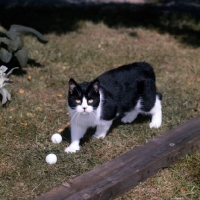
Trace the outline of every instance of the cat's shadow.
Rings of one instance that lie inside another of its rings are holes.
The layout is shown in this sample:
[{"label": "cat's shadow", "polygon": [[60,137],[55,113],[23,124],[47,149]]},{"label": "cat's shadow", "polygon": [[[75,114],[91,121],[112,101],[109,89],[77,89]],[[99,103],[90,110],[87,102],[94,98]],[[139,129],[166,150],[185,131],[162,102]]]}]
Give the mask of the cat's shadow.
[{"label": "cat's shadow", "polygon": [[[92,138],[92,136],[95,132],[96,128],[89,128],[83,138],[81,139],[80,144],[81,146],[84,145],[84,144],[89,142]],[[137,118],[131,123],[129,124],[142,124],[151,120],[151,117],[147,115],[141,115],[139,114]],[[71,139],[71,133],[69,125],[68,127],[67,127],[61,132],[62,140],[70,143]],[[114,120],[114,121],[107,134],[108,136],[112,131],[112,129],[116,128],[120,125],[125,124],[121,122],[121,118],[122,116],[118,117]]]}]

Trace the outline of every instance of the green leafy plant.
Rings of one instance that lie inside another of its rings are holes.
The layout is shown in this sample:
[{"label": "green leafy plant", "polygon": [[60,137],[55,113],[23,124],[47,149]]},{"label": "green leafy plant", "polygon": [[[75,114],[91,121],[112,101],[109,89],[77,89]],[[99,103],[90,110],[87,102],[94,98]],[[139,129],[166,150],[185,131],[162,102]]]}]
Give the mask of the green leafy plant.
[{"label": "green leafy plant", "polygon": [[11,25],[10,29],[8,31],[4,30],[0,30],[0,60],[5,64],[10,62],[13,57],[16,57],[19,63],[20,67],[25,67],[28,61],[28,50],[24,48],[23,49],[23,45],[22,34],[28,32],[34,34],[37,38],[39,42],[43,43],[47,43],[48,41],[41,33],[34,29],[29,27],[18,25]]}]

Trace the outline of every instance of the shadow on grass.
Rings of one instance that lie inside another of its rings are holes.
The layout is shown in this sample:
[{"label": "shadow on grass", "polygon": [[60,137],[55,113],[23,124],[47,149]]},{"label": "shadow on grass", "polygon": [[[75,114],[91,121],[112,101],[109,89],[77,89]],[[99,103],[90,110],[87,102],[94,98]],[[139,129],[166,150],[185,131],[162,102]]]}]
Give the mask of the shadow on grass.
[{"label": "shadow on grass", "polygon": [[[80,144],[81,146],[84,145],[84,144],[89,142],[92,138],[92,136],[95,132],[96,128],[89,128],[82,139],[81,138]],[[134,124],[142,124],[142,123],[150,121],[151,117],[147,115],[143,115],[139,114],[137,118],[131,123]],[[64,141],[66,141],[70,143],[71,141],[71,134],[70,127],[66,127],[61,133],[62,139]],[[117,117],[113,122],[113,123],[110,128],[107,134],[108,135],[112,132],[112,128],[113,129],[124,123],[121,122],[121,117]]]},{"label": "shadow on grass", "polygon": [[89,4],[66,4],[63,6],[32,6],[34,5],[5,7],[1,6],[0,11],[0,22],[3,27],[7,29],[13,24],[18,24],[32,27],[44,34],[51,33],[61,34],[73,31],[78,30],[81,21],[91,21],[94,23],[102,22],[112,28],[127,27],[142,27],[148,29],[154,29],[162,33],[168,33],[176,37],[181,42],[196,47],[200,46],[200,41],[199,37],[200,31],[200,1],[195,1],[191,2],[183,1],[159,1],[162,3],[142,4],[125,3]]},{"label": "shadow on grass", "polygon": [[[27,74],[27,73],[20,65],[17,59],[15,58],[17,57],[11,57],[13,58],[9,61],[11,62],[5,63],[0,60],[0,66],[3,65],[7,67],[7,69],[8,67],[7,72],[11,70],[12,68],[17,67],[19,68],[17,69],[15,69],[12,74],[19,76],[22,76]],[[29,57],[28,62],[29,66],[34,67],[36,67],[41,68],[45,66],[43,65],[38,62],[37,63],[34,59],[30,59]]]},{"label": "shadow on grass", "polygon": [[[94,134],[95,130],[95,128],[89,128],[82,139],[81,139],[80,143],[81,147],[84,143],[88,143],[91,139],[93,134]],[[62,139],[64,141],[66,141],[70,143],[71,141],[71,134],[70,127],[66,127],[61,133]]]}]

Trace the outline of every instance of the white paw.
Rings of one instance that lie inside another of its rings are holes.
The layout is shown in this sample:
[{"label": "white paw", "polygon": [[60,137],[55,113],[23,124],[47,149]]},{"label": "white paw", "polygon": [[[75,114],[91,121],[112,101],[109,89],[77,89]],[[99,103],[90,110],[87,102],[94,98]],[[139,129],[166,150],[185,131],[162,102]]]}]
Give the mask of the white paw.
[{"label": "white paw", "polygon": [[80,146],[71,146],[67,147],[64,151],[67,153],[74,153],[79,150],[80,150]]},{"label": "white paw", "polygon": [[149,124],[150,128],[159,128],[161,125],[161,121],[159,120],[157,121],[153,121]]},{"label": "white paw", "polygon": [[92,137],[100,139],[101,138],[103,138],[107,135],[103,133],[100,134],[94,134]]},{"label": "white paw", "polygon": [[121,122],[126,123],[131,123],[133,121],[126,116],[124,116],[121,120]]}]

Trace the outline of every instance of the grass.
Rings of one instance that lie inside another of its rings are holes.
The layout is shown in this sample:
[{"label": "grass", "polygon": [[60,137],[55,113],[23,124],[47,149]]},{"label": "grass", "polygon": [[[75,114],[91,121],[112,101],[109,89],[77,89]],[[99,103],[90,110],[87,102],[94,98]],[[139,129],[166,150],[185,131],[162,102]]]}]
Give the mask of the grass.
[{"label": "grass", "polygon": [[[49,41],[46,45],[40,44],[33,36],[24,36],[25,47],[29,49],[30,63],[17,75],[12,75],[13,84],[6,87],[11,93],[12,99],[7,105],[0,108],[0,125],[1,129],[0,140],[0,196],[4,199],[32,199],[73,178],[140,145],[174,127],[200,114],[200,70],[199,66],[200,60],[199,54],[200,50],[196,35],[200,30],[199,22],[191,15],[181,13],[173,14],[173,20],[167,16],[160,14],[144,18],[143,14],[149,10],[145,7],[138,12],[133,8],[133,15],[137,16],[142,21],[130,20],[131,8],[124,6],[117,10],[109,6],[102,9],[98,7],[90,10],[84,16],[82,9],[70,7],[55,9],[50,7],[49,22],[45,13],[48,8],[42,12],[42,8],[36,8],[29,9],[24,7],[1,10],[7,17],[1,22],[6,28],[13,23],[32,26],[45,34]],[[68,85],[68,80],[72,77],[79,81],[91,80],[105,71],[118,66],[137,61],[147,61],[154,67],[157,78],[157,88],[163,95],[163,123],[160,129],[149,129],[147,119],[140,118],[134,123],[124,125],[117,121],[108,135],[104,140],[91,139],[89,134],[83,139],[81,151],[75,154],[64,154],[64,148],[69,145],[69,130],[64,128],[69,121],[66,104]],[[170,167],[162,170],[156,175],[121,196],[117,200],[128,199],[199,199],[200,193],[200,151],[198,150]],[[64,134],[67,140],[58,145],[53,144],[50,140],[51,135],[60,129],[65,129]],[[45,161],[46,155],[53,152],[59,157],[56,165],[48,165]],[[179,26],[181,19],[183,24],[187,24],[187,28]],[[119,13],[118,22],[115,18]],[[81,12],[74,13],[76,9]],[[24,15],[18,15],[22,11]]]}]

